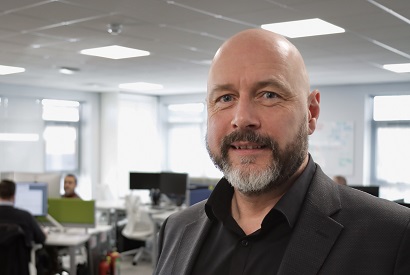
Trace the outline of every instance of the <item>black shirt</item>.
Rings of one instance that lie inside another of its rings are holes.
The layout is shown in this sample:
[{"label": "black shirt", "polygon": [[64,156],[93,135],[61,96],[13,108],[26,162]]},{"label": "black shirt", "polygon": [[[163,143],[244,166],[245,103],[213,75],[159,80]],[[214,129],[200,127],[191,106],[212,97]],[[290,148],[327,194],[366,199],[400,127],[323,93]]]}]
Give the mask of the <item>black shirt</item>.
[{"label": "black shirt", "polygon": [[20,225],[24,232],[25,232],[27,244],[31,244],[31,242],[39,243],[44,244],[46,237],[44,233],[38,223],[32,215],[28,212],[24,210],[13,207],[15,206],[2,204],[0,206],[0,223],[14,223]]},{"label": "black shirt", "polygon": [[233,218],[231,214],[231,202],[234,190],[224,178],[219,181],[205,206],[205,210],[208,217],[213,223],[206,239],[202,246],[191,274],[234,275],[277,274],[283,256],[295,225],[307,191],[316,168],[310,156],[308,165],[293,185],[265,217],[260,229],[247,236]]}]

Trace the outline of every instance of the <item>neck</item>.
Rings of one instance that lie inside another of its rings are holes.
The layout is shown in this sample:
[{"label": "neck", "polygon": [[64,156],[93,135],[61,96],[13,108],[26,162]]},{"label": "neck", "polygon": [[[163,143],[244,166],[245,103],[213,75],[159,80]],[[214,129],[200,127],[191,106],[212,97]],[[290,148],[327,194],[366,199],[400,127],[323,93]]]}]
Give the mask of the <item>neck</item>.
[{"label": "neck", "polygon": [[4,198],[0,198],[0,202],[4,202],[13,203],[14,205],[15,199],[14,201],[14,197],[10,198],[6,198],[8,199]]}]

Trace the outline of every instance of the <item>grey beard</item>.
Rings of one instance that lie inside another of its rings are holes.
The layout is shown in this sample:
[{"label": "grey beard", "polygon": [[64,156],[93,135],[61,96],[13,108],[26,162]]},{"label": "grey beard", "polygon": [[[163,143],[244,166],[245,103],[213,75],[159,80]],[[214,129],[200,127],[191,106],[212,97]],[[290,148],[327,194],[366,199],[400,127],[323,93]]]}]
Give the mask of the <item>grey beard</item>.
[{"label": "grey beard", "polygon": [[[263,193],[281,186],[295,173],[302,163],[308,151],[308,137],[305,125],[301,125],[298,134],[294,140],[287,146],[285,150],[281,151],[277,142],[268,137],[261,135],[249,130],[245,131],[240,131],[234,132],[224,138],[221,147],[221,156],[211,153],[207,142],[207,148],[210,156],[215,164],[224,174],[229,183],[240,192],[247,195],[251,195]],[[247,141],[262,144],[267,148],[272,150],[272,160],[265,168],[257,169],[248,165],[254,162],[254,157],[244,157],[241,161],[241,167],[233,167],[229,161],[228,153],[230,146],[234,141]]]},{"label": "grey beard", "polygon": [[235,188],[240,192],[248,195],[261,193],[273,187],[271,184],[279,177],[279,169],[274,168],[270,166],[268,169],[264,169],[260,171],[250,168],[245,167],[244,171],[244,167],[235,169],[231,165],[225,170],[225,176],[228,181]]}]

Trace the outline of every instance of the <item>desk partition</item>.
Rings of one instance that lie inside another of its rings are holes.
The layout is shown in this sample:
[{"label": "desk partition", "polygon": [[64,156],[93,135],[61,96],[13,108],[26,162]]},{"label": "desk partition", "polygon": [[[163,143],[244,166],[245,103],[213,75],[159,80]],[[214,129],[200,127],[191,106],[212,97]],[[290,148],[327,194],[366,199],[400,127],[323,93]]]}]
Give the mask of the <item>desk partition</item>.
[{"label": "desk partition", "polygon": [[[95,213],[95,201],[93,200],[86,201],[84,200],[68,198],[48,198],[48,214],[55,220],[64,227],[89,228],[94,228],[96,224]],[[43,222],[47,222],[47,218],[39,218],[39,221]]]}]

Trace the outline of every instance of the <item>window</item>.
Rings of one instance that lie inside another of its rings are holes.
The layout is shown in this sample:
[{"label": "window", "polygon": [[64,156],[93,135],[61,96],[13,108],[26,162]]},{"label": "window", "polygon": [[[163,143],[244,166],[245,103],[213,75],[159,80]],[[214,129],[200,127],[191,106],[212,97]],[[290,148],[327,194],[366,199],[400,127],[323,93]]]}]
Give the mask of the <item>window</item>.
[{"label": "window", "polygon": [[374,97],[373,106],[373,132],[372,136],[373,140],[372,161],[373,159],[372,170],[372,184],[376,185],[380,185],[381,191],[380,196],[389,199],[403,199],[406,190],[410,190],[410,173],[408,172],[410,160],[410,107],[410,96],[378,96]]},{"label": "window", "polygon": [[45,171],[61,171],[78,172],[79,168],[79,149],[79,137],[80,103],[76,101],[42,99],[42,117],[45,122],[45,126],[43,135],[45,146]]},{"label": "window", "polygon": [[166,107],[166,133],[166,141],[167,155],[166,157],[167,169],[176,172],[188,173],[190,177],[200,177],[217,178],[221,176],[220,171],[215,167],[210,159],[205,146],[206,122],[206,116],[205,105],[202,103],[186,103],[182,104],[168,104]]}]

